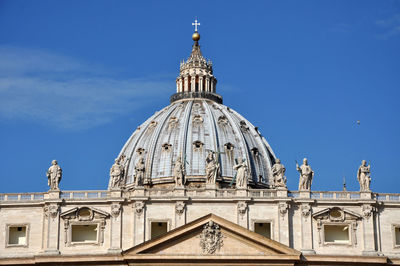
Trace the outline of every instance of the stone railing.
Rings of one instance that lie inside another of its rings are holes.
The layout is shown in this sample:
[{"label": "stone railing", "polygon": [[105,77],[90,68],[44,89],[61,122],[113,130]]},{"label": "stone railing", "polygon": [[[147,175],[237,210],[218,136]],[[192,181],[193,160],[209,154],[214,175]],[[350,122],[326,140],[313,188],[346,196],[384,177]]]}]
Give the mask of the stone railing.
[{"label": "stone railing", "polygon": [[396,201],[400,202],[400,194],[396,193],[374,193],[374,199],[378,201]]},{"label": "stone railing", "polygon": [[60,198],[65,199],[98,199],[107,198],[108,196],[108,191],[106,190],[102,190],[98,191],[62,191],[60,195]]},{"label": "stone railing", "polygon": [[40,201],[44,199],[44,194],[46,193],[1,193],[0,196],[0,201]]},{"label": "stone railing", "polygon": [[[184,196],[194,198],[234,198],[238,197],[263,198],[277,198],[277,190],[269,189],[249,189],[245,190],[227,189],[189,189],[187,188],[178,190],[170,189],[144,189],[142,196],[151,197],[165,197]],[[344,191],[312,191],[308,194],[310,198],[318,200],[357,200],[362,199],[362,192]],[[109,191],[105,190],[100,190],[96,191],[64,191],[60,192],[60,198],[68,200],[81,200],[104,199],[109,197]],[[48,193],[41,193],[0,193],[0,202],[34,202],[46,200]],[[385,201],[400,202],[400,193],[372,193],[372,199],[379,201]],[[288,191],[287,195],[290,198],[298,198],[302,197],[301,192],[297,191]],[[135,191],[133,190],[131,195],[135,196]]]}]

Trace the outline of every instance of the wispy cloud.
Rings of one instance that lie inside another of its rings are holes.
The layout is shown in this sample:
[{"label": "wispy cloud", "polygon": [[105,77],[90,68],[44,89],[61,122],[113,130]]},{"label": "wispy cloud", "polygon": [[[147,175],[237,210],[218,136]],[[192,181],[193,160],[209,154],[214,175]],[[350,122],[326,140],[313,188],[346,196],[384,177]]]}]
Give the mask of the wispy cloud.
[{"label": "wispy cloud", "polygon": [[111,122],[117,116],[131,112],[149,102],[168,94],[171,87],[171,78],[166,81],[158,79],[154,80],[141,78],[131,79],[122,79],[107,75],[106,69],[100,66],[96,66],[71,58],[42,51],[32,50],[6,46],[0,46],[0,119],[27,119],[61,128],[84,129]]},{"label": "wispy cloud", "polygon": [[384,31],[382,34],[378,35],[379,38],[386,39],[400,34],[400,13],[397,13],[385,19],[381,19],[376,21],[375,24],[383,29]]}]

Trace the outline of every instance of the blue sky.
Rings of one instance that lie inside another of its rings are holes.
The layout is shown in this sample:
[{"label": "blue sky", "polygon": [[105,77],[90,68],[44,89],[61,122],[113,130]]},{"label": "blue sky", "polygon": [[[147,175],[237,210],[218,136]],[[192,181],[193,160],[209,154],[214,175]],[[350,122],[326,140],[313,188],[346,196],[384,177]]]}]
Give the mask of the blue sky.
[{"label": "blue sky", "polygon": [[107,189],[109,169],[126,140],[141,123],[156,111],[169,104],[169,96],[175,92],[175,79],[178,74],[180,60],[187,58],[191,50],[192,22],[196,16],[201,24],[199,28],[203,55],[213,61],[214,73],[218,80],[217,90],[224,98],[224,103],[239,112],[258,127],[286,168],[289,189],[297,190],[298,178],[294,161],[307,157],[315,173],[312,190],[341,190],[344,176],[349,190],[359,190],[356,173],[362,158],[372,163],[372,189],[376,192],[399,192],[400,110],[398,101],[400,94],[400,1],[149,1],[2,1],[0,3],[0,175],[1,181],[0,192],[39,192],[48,190],[45,173],[52,159],[58,160],[64,172],[61,189],[68,190]]}]

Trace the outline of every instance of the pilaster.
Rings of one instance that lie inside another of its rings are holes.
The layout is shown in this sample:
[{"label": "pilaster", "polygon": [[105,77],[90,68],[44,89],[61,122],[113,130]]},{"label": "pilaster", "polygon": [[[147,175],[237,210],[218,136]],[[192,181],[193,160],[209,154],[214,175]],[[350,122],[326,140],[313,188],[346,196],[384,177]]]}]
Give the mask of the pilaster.
[{"label": "pilaster", "polygon": [[374,207],[369,204],[364,204],[361,206],[363,219],[362,221],[363,227],[363,240],[364,248],[362,253],[363,255],[372,256],[377,256],[376,246],[375,242],[374,225]]},{"label": "pilaster", "polygon": [[145,217],[146,213],[145,202],[140,200],[136,200],[138,201],[134,201],[132,207],[133,207],[134,217],[134,229],[133,244],[134,246],[139,244],[145,241]]},{"label": "pilaster", "polygon": [[122,252],[122,206],[120,202],[113,202],[111,205],[111,215],[110,224],[111,230],[110,239],[111,243],[110,244],[110,249],[107,251],[110,253],[116,253],[118,254]]},{"label": "pilaster", "polygon": [[182,226],[186,224],[186,203],[183,201],[177,201],[175,205],[175,228]]},{"label": "pilaster", "polygon": [[287,201],[280,201],[278,204],[278,219],[279,239],[278,241],[285,245],[289,246],[289,217],[288,210],[290,206]]},{"label": "pilaster", "polygon": [[312,213],[311,202],[302,202],[300,206],[301,216],[301,252],[306,255],[308,255],[315,254],[315,250],[313,248],[313,236],[312,223],[312,219],[311,215]]}]

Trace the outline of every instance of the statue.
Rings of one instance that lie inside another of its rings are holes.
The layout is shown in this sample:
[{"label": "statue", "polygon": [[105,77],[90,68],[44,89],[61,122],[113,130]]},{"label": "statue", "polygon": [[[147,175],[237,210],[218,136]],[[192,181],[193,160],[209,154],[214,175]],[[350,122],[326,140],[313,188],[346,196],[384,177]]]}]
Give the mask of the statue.
[{"label": "statue", "polygon": [[111,188],[121,188],[123,184],[124,178],[124,172],[125,172],[123,167],[120,163],[120,159],[116,157],[115,161],[110,170]]},{"label": "statue", "polygon": [[215,160],[213,151],[209,151],[208,155],[206,159],[206,184],[215,184],[218,175],[220,164]]},{"label": "statue", "polygon": [[135,186],[143,186],[144,181],[145,167],[145,162],[143,157],[141,156],[135,166]]},{"label": "statue", "polygon": [[52,166],[50,166],[47,172],[48,184],[50,186],[50,190],[59,190],[59,184],[61,180],[62,176],[62,170],[60,166],[58,164],[57,160],[53,160],[52,162]]},{"label": "statue", "polygon": [[299,166],[296,160],[296,168],[297,170],[300,174],[299,191],[306,190],[310,190],[311,188],[312,181],[314,174],[314,172],[308,164],[308,162],[306,158],[303,159],[303,163],[299,168]]},{"label": "statue", "polygon": [[370,184],[371,180],[370,173],[370,168],[371,166],[367,164],[365,160],[362,160],[362,162],[358,170],[357,174],[357,178],[360,184],[360,191],[370,191]]},{"label": "statue", "polygon": [[236,188],[247,188],[247,173],[248,169],[247,165],[244,160],[240,157],[239,157],[236,163],[233,167],[234,170],[237,170],[236,177]]},{"label": "statue", "polygon": [[175,180],[175,186],[178,187],[183,187],[183,182],[184,184],[183,178],[184,180],[185,172],[184,165],[183,165],[181,157],[179,156],[176,161],[175,164],[173,171],[174,176]]},{"label": "statue", "polygon": [[272,172],[274,184],[273,184],[275,188],[286,188],[286,177],[284,176],[286,169],[283,164],[282,165],[280,159],[276,159],[276,163],[274,164],[272,168]]}]

